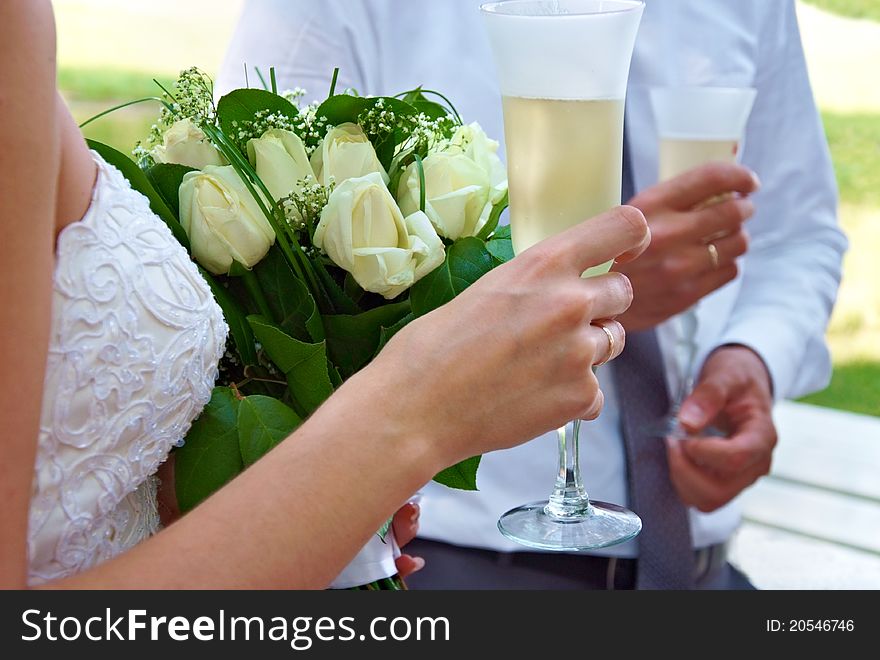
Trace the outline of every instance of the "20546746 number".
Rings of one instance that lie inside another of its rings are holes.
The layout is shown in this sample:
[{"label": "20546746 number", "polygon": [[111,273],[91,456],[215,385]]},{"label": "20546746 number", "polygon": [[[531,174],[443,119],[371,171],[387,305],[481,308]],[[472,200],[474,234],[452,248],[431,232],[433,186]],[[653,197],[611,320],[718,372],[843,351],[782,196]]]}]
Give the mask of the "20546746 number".
[{"label": "20546746 number", "polygon": [[812,632],[816,631],[829,632],[841,631],[852,632],[854,629],[854,620],[850,619],[794,619],[786,620],[770,619],[766,621],[766,628],[768,632]]}]

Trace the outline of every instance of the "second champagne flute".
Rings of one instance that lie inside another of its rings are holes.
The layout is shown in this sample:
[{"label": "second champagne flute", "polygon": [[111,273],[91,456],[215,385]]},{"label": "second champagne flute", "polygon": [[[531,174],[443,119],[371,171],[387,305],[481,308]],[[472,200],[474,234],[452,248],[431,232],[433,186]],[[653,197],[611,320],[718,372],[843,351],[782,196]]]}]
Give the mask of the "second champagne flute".
[{"label": "second champagne flute", "polygon": [[[650,89],[651,104],[659,137],[659,181],[665,181],[696,167],[711,162],[735,162],[741,150],[741,139],[757,93],[754,88],[710,87],[663,87]],[[678,371],[678,386],[668,416],[651,432],[661,436],[683,437],[688,433],[679,422],[678,414],[682,404],[693,388],[695,360],[697,352],[698,303],[676,317],[678,324],[675,349],[675,361]],[[707,260],[717,268],[718,251],[714,243],[715,237],[708,237],[706,242]],[[704,201],[705,206],[725,200],[725,197]]]},{"label": "second champagne flute", "polygon": [[[633,0],[510,0],[481,6],[495,58],[503,101],[512,238],[516,254],[541,241],[620,204],[621,188],[624,104],[630,62],[644,3]],[[522,505],[502,515],[498,527],[506,537],[527,546],[546,550],[575,551],[605,547],[631,539],[641,531],[641,521],[633,512],[614,504],[590,501],[581,480],[578,457],[579,419],[559,430],[559,461],[555,489],[548,500]],[[611,262],[588,270],[585,276],[602,274],[610,270]]]}]

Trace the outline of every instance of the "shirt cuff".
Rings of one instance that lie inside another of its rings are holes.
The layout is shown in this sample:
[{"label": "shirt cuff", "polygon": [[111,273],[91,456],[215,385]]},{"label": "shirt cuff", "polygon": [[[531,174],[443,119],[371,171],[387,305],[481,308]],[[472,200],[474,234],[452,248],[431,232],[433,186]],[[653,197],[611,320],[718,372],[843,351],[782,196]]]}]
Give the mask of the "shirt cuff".
[{"label": "shirt cuff", "polygon": [[763,360],[771,379],[771,390],[775,401],[802,396],[826,387],[830,378],[831,366],[830,356],[823,339],[805,338],[802,330],[767,315],[758,321],[742,321],[732,324],[717,342],[716,347],[733,344],[742,345],[752,350]]}]

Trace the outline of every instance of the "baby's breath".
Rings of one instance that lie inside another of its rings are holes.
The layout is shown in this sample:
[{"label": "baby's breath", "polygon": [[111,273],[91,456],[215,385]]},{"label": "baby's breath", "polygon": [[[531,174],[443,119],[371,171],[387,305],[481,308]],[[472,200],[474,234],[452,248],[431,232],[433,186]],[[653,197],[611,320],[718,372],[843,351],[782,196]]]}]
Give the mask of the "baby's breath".
[{"label": "baby's breath", "polygon": [[268,129],[281,129],[298,133],[296,121],[283,114],[268,109],[255,112],[253,121],[232,121],[232,127],[235,132],[232,138],[244,153],[247,141],[253,138],[260,138]]},{"label": "baby's breath", "polygon": [[456,123],[450,116],[444,116],[433,119],[421,113],[412,118],[411,122],[412,126],[410,134],[410,139],[413,145],[418,149],[424,148],[431,151],[450,138],[455,131]]},{"label": "baby's breath", "polygon": [[301,100],[307,95],[307,90],[297,86],[292,89],[283,90],[279,95],[298,107],[300,107]]},{"label": "baby's breath", "polygon": [[301,108],[298,120],[296,127],[296,131],[302,140],[308,153],[311,154],[318,145],[323,139],[330,127],[325,116],[318,116],[319,102],[314,102]]},{"label": "baby's breath", "polygon": [[215,121],[216,111],[213,100],[213,82],[209,76],[197,68],[193,67],[181,72],[170,94],[164,91],[162,98],[169,105],[162,107],[157,122],[151,126],[145,145],[139,142],[133,153],[139,161],[151,162],[152,158],[148,155],[149,148],[162,142],[165,131],[175,122],[182,119],[189,119],[199,126]]},{"label": "baby's breath", "polygon": [[176,119],[187,118],[200,125],[214,120],[216,110],[213,100],[213,82],[209,76],[197,68],[192,67],[181,72],[178,79],[174,85],[174,97],[172,104],[175,110]]},{"label": "baby's breath", "polygon": [[380,143],[393,133],[398,123],[398,119],[396,114],[393,110],[386,108],[383,99],[379,98],[373,106],[361,113],[357,118],[357,122],[367,135],[371,137],[374,143]]},{"label": "baby's breath", "polygon": [[311,174],[304,178],[297,181],[295,190],[281,200],[279,204],[286,221],[297,231],[308,230],[310,236],[318,222],[335,184],[332,177],[327,186],[320,185]]}]

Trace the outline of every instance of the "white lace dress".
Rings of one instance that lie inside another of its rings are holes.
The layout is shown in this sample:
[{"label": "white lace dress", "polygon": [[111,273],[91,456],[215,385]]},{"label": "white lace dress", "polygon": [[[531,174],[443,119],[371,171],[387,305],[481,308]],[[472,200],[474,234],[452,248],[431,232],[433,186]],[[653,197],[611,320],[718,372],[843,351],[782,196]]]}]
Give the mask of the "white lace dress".
[{"label": "white lace dress", "polygon": [[57,241],[52,323],[29,520],[29,583],[37,584],[83,571],[134,546],[158,529],[155,472],[209,399],[228,332],[221,311],[192,261],[142,195],[132,190],[120,172],[94,154],[99,170],[91,205],[84,219],[63,229]]}]

